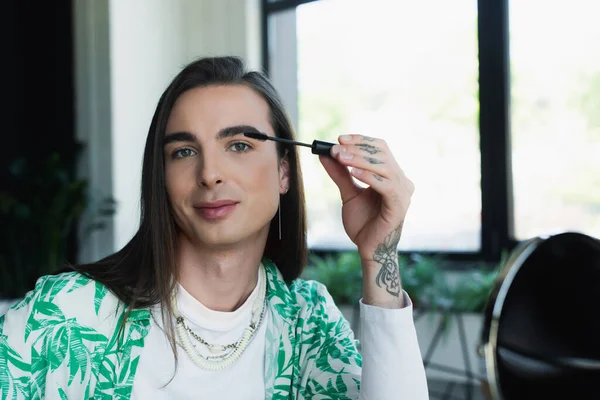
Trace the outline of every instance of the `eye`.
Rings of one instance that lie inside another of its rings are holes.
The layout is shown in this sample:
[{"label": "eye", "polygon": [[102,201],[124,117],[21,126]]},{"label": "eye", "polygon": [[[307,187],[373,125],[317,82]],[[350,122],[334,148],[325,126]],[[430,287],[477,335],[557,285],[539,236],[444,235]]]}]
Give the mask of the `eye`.
[{"label": "eye", "polygon": [[172,159],[177,159],[189,157],[194,155],[197,153],[193,150],[188,148],[184,148],[176,150],[172,153]]},{"label": "eye", "polygon": [[251,149],[250,145],[246,144],[248,143],[240,142],[236,142],[230,145],[230,150],[234,152],[245,152]]}]

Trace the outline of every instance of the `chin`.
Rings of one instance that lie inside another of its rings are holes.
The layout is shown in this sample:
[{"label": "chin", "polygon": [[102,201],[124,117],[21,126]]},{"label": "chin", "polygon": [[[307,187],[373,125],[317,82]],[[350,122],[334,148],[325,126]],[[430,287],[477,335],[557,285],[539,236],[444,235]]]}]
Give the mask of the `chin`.
[{"label": "chin", "polygon": [[199,231],[194,242],[201,244],[203,246],[213,248],[227,248],[242,244],[243,243],[253,239],[257,239],[264,235],[265,241],[268,233],[268,224],[266,228],[254,230],[242,230],[243,224],[237,224],[233,231],[223,232],[224,231],[216,232],[210,232],[213,234],[200,233]]},{"label": "chin", "polygon": [[234,232],[210,232],[208,235],[207,232],[197,232],[197,235],[195,235],[194,242],[200,244],[201,246],[216,247],[228,247],[236,244],[242,241],[248,236],[243,233],[238,229]]},{"label": "chin", "polygon": [[212,236],[208,237],[204,236],[196,237],[195,243],[202,247],[214,248],[225,247],[230,247],[234,245],[240,241],[239,238],[227,236],[222,236],[216,237]]}]

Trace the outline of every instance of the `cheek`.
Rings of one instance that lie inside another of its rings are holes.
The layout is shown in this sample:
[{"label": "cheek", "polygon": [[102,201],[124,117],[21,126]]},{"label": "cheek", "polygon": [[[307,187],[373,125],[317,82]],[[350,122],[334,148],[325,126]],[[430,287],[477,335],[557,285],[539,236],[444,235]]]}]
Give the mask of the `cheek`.
[{"label": "cheek", "polygon": [[264,195],[272,191],[277,191],[279,186],[279,173],[276,167],[271,164],[264,163],[259,165],[254,168],[247,168],[243,173],[247,182],[253,182],[254,191],[261,193]]},{"label": "cheek", "polygon": [[172,166],[166,166],[165,173],[165,183],[167,194],[172,204],[181,203],[182,198],[189,192],[190,179],[185,172],[177,169]]}]

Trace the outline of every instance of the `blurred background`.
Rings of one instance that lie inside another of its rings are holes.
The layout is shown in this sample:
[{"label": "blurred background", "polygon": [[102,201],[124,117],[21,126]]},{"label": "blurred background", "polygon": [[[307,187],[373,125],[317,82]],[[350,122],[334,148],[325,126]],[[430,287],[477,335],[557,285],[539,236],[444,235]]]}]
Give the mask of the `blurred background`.
[{"label": "blurred background", "polygon": [[[433,398],[480,398],[484,365],[476,351],[483,310],[504,257],[520,242],[535,236],[573,230],[600,238],[600,23],[600,3],[595,0],[471,0],[313,0],[81,0],[32,3],[14,0],[3,2],[4,96],[4,128],[0,159],[0,303],[9,304],[29,291],[37,278],[65,264],[97,260],[121,248],[137,230],[142,152],[152,114],[162,91],[185,63],[202,56],[233,55],[243,56],[251,68],[267,72],[284,100],[302,141],[335,140],[342,133],[358,133],[385,138],[416,189],[399,248],[404,286],[415,303],[417,326]],[[314,156],[305,151],[302,158],[307,198],[311,260],[305,276],[325,282],[351,322],[357,327],[356,303],[360,295],[360,265],[341,225],[339,194]]]}]

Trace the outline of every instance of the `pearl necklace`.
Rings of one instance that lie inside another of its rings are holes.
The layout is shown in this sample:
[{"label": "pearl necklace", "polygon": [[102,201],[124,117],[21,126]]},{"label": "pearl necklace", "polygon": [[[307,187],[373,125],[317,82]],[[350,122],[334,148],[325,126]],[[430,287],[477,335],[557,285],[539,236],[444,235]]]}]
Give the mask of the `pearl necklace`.
[{"label": "pearl necklace", "polygon": [[[176,319],[176,332],[181,342],[180,344],[195,364],[200,368],[211,371],[218,371],[228,367],[239,358],[246,349],[254,337],[263,319],[266,308],[266,273],[261,263],[260,268],[261,278],[259,282],[259,293],[253,304],[251,322],[240,339],[234,346],[234,350],[224,355],[218,361],[212,361],[213,357],[205,357],[201,355],[191,342],[190,336],[187,332],[187,328],[183,318],[179,313],[177,305],[177,299],[174,295],[173,304],[174,309],[173,313]],[[208,344],[209,350],[217,349],[219,350],[225,346],[212,345]]]}]

